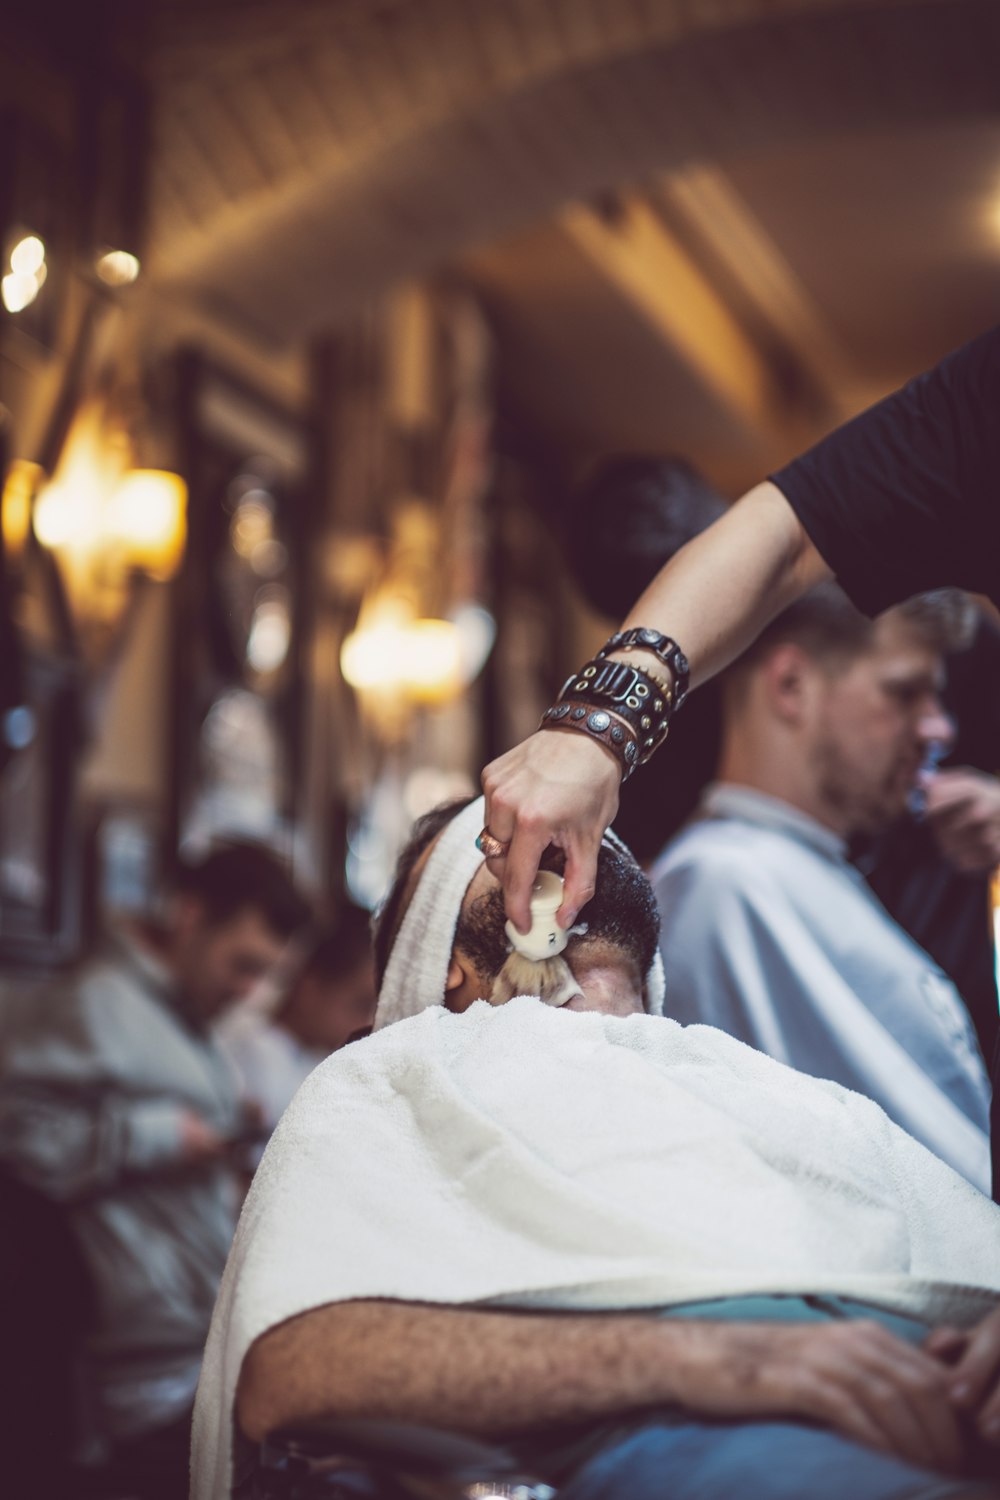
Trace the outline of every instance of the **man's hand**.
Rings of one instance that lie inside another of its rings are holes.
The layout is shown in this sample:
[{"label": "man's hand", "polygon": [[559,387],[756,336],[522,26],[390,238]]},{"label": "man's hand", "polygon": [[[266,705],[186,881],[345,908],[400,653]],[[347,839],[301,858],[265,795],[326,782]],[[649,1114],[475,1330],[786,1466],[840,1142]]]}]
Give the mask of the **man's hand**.
[{"label": "man's hand", "polygon": [[673,1330],[690,1329],[689,1347],[679,1352],[675,1379],[682,1404],[692,1412],[730,1417],[796,1417],[815,1421],[846,1437],[919,1465],[950,1472],[961,1471],[964,1453],[959,1423],[947,1392],[956,1374],[876,1323],[859,1320],[823,1324],[701,1323],[696,1320],[670,1320]]},{"label": "man's hand", "polygon": [[967,768],[941,770],[929,780],[926,796],[927,818],[942,854],[960,872],[972,874],[986,871],[1000,863],[1000,780],[986,773]]},{"label": "man's hand", "polygon": [[[715,674],[743,652],[770,620],[816,583],[832,575],[781,491],[770,480],[757,485],[713,524],[679,550],[646,589],[622,623],[622,628],[652,627],[680,642],[691,664],[692,688]],[[521,932],[529,930],[529,892],[544,848],[551,842],[566,852],[565,898],[556,919],[566,929],[593,894],[599,841],[617,811],[620,771],[611,752],[579,733],[538,732],[487,767],[483,774],[489,832],[510,846],[505,858],[490,861],[490,867],[503,884],[507,916]]]},{"label": "man's hand", "polygon": [[969,1331],[942,1327],[934,1331],[925,1342],[924,1348],[948,1367],[948,1380],[950,1396],[956,1408],[973,1419],[978,1433],[987,1444],[1000,1448],[1000,1307]]},{"label": "man's hand", "polygon": [[612,754],[581,733],[540,731],[489,764],[481,774],[486,800],[486,826],[499,841],[510,844],[505,857],[489,860],[490,869],[503,883],[506,914],[521,932],[530,928],[530,894],[543,852],[551,842],[566,853],[564,901],[556,916],[562,928],[572,926],[578,913],[594,894],[598,853],[602,836],[617,812],[620,772]]}]

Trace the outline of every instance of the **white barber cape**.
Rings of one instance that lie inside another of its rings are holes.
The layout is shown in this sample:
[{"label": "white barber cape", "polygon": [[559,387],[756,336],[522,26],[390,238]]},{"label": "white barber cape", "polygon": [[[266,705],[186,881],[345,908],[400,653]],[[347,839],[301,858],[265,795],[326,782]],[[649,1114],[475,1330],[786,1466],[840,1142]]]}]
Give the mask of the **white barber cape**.
[{"label": "white barber cape", "polygon": [[460,1016],[434,1006],[330,1057],[306,1081],[276,1130],[248,1196],[215,1309],[195,1412],[192,1500],[221,1500],[230,1493],[235,1390],[242,1361],[254,1339],[293,1315],[335,1301],[370,1298],[559,1309],[631,1309],[753,1293],[838,1293],[928,1318],[968,1325],[995,1305],[1000,1287],[1000,1209],[888,1120],[874,1103],[839,1086],[802,1076],[716,1030],[643,1015],[624,1018],[562,1012],[523,996],[498,1009],[480,1002]]}]

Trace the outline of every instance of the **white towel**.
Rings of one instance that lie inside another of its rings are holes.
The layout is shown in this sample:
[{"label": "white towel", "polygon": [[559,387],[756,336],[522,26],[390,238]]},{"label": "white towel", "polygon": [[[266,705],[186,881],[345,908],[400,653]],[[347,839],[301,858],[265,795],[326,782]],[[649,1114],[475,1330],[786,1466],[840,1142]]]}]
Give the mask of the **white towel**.
[{"label": "white towel", "polygon": [[[444,1002],[447,971],[464,893],[484,860],[474,841],[485,823],[485,799],[480,797],[461,810],[444,828],[431,851],[395,939],[380,990],[374,1025],[375,1031]],[[663,965],[658,950],[646,981],[646,1005],[651,1014],[662,1014],[664,994]],[[609,830],[603,837],[614,848],[632,858],[626,846]]]},{"label": "white towel", "polygon": [[626,1019],[561,1011],[521,997],[498,1009],[481,1002],[459,1017],[435,1006],[331,1057],[305,1083],[279,1126],[248,1196],[213,1319],[195,1413],[193,1500],[220,1500],[229,1494],[234,1395],[243,1358],[255,1338],[282,1321],[325,1303],[362,1298],[567,1309],[631,1309],[753,1293],[841,1293],[888,1308],[967,1325],[995,1304],[1000,1285],[1000,1210],[899,1129],[869,1099],[799,1074],[713,1029],[638,1015]]}]

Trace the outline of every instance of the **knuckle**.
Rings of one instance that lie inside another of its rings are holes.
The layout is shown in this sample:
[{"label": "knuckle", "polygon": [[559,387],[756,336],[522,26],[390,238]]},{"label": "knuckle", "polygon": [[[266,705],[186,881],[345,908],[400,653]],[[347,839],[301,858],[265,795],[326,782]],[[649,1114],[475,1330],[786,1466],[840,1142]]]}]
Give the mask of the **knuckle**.
[{"label": "knuckle", "polygon": [[897,1385],[885,1377],[877,1374],[869,1374],[864,1381],[865,1394],[869,1404],[877,1408],[885,1409],[894,1405],[899,1400],[899,1391]]},{"label": "knuckle", "polygon": [[856,1342],[864,1349],[880,1351],[896,1345],[892,1335],[880,1324],[873,1320],[861,1319],[851,1323],[846,1331],[853,1333],[854,1337],[851,1342]]},{"label": "knuckle", "polygon": [[943,1393],[946,1385],[946,1376],[943,1368],[939,1370],[928,1364],[920,1364],[901,1372],[901,1379],[912,1393],[918,1396],[935,1397]]}]

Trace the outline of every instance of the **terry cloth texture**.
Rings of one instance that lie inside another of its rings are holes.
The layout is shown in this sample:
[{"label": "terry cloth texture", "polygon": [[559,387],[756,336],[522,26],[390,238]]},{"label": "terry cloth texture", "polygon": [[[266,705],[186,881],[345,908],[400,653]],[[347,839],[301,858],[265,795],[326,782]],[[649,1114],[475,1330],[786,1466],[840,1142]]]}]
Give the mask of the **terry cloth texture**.
[{"label": "terry cloth texture", "polygon": [[[485,820],[485,799],[480,797],[459,812],[443,830],[432,849],[396,937],[381,986],[374,1024],[375,1031],[444,1002],[447,972],[462,900],[484,858],[474,842]],[[652,1014],[663,1014],[663,964],[657,953],[647,979],[647,1007]],[[604,839],[631,859],[630,850],[609,830]]]},{"label": "terry cloth texture", "polygon": [[195,1416],[192,1500],[221,1500],[230,1493],[234,1398],[241,1364],[254,1339],[290,1317],[331,1302],[377,1297],[432,1303],[581,1310],[654,1308],[719,1297],[774,1293],[846,1296],[925,1319],[968,1325],[995,1306],[1000,1288],[1000,1210],[895,1125],[869,1099],[800,1074],[713,1029],[643,1015],[621,1018],[564,1012],[522,996],[497,1009],[483,1002],[456,1016],[437,1006],[354,1045],[323,1063],[300,1090],[273,1137],[247,1199],[213,1318]]}]

